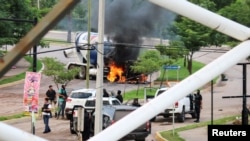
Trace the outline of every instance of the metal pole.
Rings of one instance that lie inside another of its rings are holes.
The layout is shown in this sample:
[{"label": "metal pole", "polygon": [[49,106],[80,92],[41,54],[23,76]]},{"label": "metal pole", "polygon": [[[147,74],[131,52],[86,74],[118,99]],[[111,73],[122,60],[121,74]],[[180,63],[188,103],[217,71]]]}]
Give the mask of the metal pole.
[{"label": "metal pole", "polygon": [[213,125],[213,79],[211,82],[211,125]]},{"label": "metal pole", "polygon": [[[36,43],[33,47],[33,72],[36,72],[37,70],[37,47]],[[31,130],[32,134],[35,134],[35,115],[33,110],[32,109],[31,120]],[[35,17],[34,20],[33,24],[35,27],[38,21],[37,17],[36,19]]]},{"label": "metal pole", "polygon": [[91,30],[90,32],[91,28],[91,22],[90,24],[91,18],[90,20],[91,16],[91,0],[88,0],[88,46],[87,55],[87,59],[86,74],[86,88],[89,88],[89,76],[90,62],[90,36],[91,32],[90,34]]},{"label": "metal pole", "polygon": [[[36,43],[33,47],[33,72],[36,72],[37,70],[37,47]],[[33,24],[35,27],[38,21],[37,17],[36,19],[35,17],[34,20]]]},{"label": "metal pole", "polygon": [[246,65],[250,63],[238,63],[238,65],[242,65],[243,67],[243,101],[242,108],[243,106],[242,113],[242,125],[248,125],[248,111],[246,106],[247,106],[246,102],[247,104],[246,93],[247,93],[246,86],[247,81],[246,80],[246,74],[247,76],[246,69]]},{"label": "metal pole", "polygon": [[103,94],[102,96],[103,90],[103,54],[100,53],[103,53],[104,49],[103,41],[104,41],[104,15],[105,9],[104,11],[105,5],[105,0],[99,0],[99,5],[98,22],[98,52],[102,52],[97,54],[97,63],[98,61],[97,68],[97,76],[96,85],[97,89],[96,102],[96,108],[95,113],[96,111],[95,121],[95,125],[94,129],[95,135],[102,131],[102,124],[103,126],[102,119],[102,107],[103,105],[102,100]]}]

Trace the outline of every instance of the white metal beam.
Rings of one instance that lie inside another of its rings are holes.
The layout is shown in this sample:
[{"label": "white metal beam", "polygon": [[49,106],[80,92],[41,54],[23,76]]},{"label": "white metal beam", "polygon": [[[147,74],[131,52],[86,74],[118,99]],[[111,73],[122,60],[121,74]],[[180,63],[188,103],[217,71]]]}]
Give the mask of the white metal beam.
[{"label": "white metal beam", "polygon": [[[167,91],[130,114],[103,131],[92,138],[90,138],[90,141],[99,141],[103,139],[113,141],[117,140],[134,130],[136,128],[162,111],[167,107],[171,106],[172,103],[180,99],[190,93],[203,86],[210,81],[240,61],[248,57],[250,53],[250,41],[247,40],[237,46],[225,54],[215,60],[198,71],[171,88]],[[112,136],[109,134],[112,133]]]},{"label": "white metal beam", "polygon": [[48,141],[48,140],[41,138],[32,134],[19,129],[11,126],[7,124],[0,122],[0,128],[1,126],[0,131],[1,134],[0,139],[2,141]]},{"label": "white metal beam", "polygon": [[243,41],[249,39],[250,35],[250,28],[247,27],[236,22],[219,15],[199,6],[185,0],[148,0],[151,2],[162,7],[172,11],[176,13],[186,17],[210,28],[218,31],[238,40]]},{"label": "white metal beam", "polygon": [[[117,122],[103,131],[91,138],[90,137],[90,141],[109,140],[114,141],[119,139],[150,119],[165,109],[165,107],[171,106],[172,103],[180,99],[190,93],[201,87],[240,61],[247,58],[250,54],[250,41],[246,39],[250,38],[250,29],[247,27],[225,18],[221,16],[211,12],[201,7],[195,5],[187,1],[183,0],[148,0],[172,11],[180,14],[211,28],[230,36],[243,42],[225,54],[218,58],[195,73],[182,81],[168,90],[159,96]],[[109,134],[112,133],[112,136]]]}]

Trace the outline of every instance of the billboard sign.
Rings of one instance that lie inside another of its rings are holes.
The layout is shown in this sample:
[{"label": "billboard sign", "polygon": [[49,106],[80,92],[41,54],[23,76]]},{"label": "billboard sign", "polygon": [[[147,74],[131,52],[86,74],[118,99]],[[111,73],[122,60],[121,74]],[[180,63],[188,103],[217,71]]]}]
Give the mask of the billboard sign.
[{"label": "billboard sign", "polygon": [[38,108],[39,92],[41,76],[41,73],[33,72],[26,72],[26,74],[24,86],[24,90],[23,101],[24,111],[27,112],[33,112],[37,113],[38,112]]}]

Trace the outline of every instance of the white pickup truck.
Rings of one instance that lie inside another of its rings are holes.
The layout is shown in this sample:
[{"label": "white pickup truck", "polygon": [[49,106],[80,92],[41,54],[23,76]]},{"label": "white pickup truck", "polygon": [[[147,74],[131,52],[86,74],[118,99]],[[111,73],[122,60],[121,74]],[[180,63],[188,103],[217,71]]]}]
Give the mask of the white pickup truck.
[{"label": "white pickup truck", "polygon": [[[162,116],[166,118],[172,116],[176,117],[178,122],[184,122],[185,120],[185,114],[191,114],[192,118],[196,118],[196,114],[194,109],[193,98],[194,100],[194,95],[192,94],[188,94],[188,95],[178,101],[177,100],[174,104],[173,102],[173,106],[168,107],[163,111],[159,114],[156,116]],[[154,95],[155,96],[146,96],[147,101],[158,96],[169,89],[170,88],[159,88],[161,89],[157,89]],[[155,121],[156,117],[155,117],[151,119],[151,121]],[[169,96],[171,96],[170,94]]]}]

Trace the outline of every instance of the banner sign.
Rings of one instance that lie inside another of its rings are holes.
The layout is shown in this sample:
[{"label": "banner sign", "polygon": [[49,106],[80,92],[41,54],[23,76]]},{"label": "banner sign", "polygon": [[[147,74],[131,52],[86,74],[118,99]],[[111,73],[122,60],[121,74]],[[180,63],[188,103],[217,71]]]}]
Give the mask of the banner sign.
[{"label": "banner sign", "polygon": [[41,76],[41,73],[33,72],[26,72],[25,82],[24,84],[24,88],[23,103],[25,112],[32,112],[32,111],[36,113],[38,112],[38,108],[39,92]]}]

